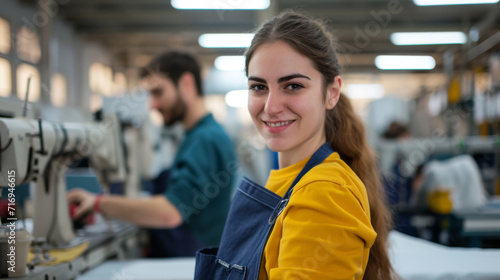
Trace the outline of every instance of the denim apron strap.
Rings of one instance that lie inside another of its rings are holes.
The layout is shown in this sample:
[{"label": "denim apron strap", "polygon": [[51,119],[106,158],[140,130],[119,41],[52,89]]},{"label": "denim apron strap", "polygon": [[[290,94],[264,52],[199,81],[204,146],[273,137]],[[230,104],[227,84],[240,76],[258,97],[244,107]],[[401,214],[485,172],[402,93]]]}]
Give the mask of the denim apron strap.
[{"label": "denim apron strap", "polygon": [[324,143],[312,156],[297,176],[280,202],[280,203],[275,209],[271,215],[268,221],[269,224],[273,225],[278,217],[287,205],[290,197],[292,193],[295,186],[306,173],[314,167],[324,161],[329,155],[333,153],[333,150],[328,143]]},{"label": "denim apron strap", "polygon": [[276,219],[286,206],[295,186],[304,175],[311,169],[325,160],[334,151],[326,142],[316,151],[292,183],[284,197],[280,197],[271,191],[257,184],[246,178],[243,179],[233,199],[231,205],[219,248],[209,248],[198,251],[196,257],[195,280],[254,280],[258,279],[262,256],[267,239]]}]

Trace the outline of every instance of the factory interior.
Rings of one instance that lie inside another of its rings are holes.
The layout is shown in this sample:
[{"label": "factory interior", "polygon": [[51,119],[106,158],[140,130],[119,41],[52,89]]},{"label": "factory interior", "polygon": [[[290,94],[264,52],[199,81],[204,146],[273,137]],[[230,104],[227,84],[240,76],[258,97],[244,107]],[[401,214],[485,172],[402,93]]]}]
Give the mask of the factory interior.
[{"label": "factory interior", "polygon": [[[2,0],[0,10],[0,279],[85,280],[107,279],[363,279],[363,273],[347,278],[337,278],[334,268],[330,278],[276,276],[264,278],[251,274],[233,275],[239,264],[218,259],[232,274],[223,278],[200,277],[196,250],[219,245],[225,220],[233,197],[237,198],[239,182],[249,180],[266,187],[270,175],[284,162],[285,152],[275,151],[255,121],[256,90],[247,74],[253,64],[245,64],[245,55],[260,25],[285,11],[293,11],[321,21],[334,38],[341,71],[341,95],[349,98],[356,116],[362,121],[365,135],[376,161],[374,166],[382,188],[380,194],[392,220],[387,237],[387,254],[397,279],[422,280],[447,279],[500,279],[500,82],[500,0],[109,0]],[[151,83],[164,79],[155,60],[160,55],[170,51],[187,53],[199,61],[202,97],[181,97],[194,75],[184,72],[174,84],[177,101],[201,99],[207,115],[224,129],[198,139],[185,114],[196,114],[183,103],[162,98]],[[301,262],[301,268],[319,269],[325,260],[315,253]],[[294,127],[293,122],[265,126],[274,136]],[[156,204],[174,208],[175,215],[147,212]],[[209,186],[208,192],[177,190],[197,183]],[[181,198],[191,201],[196,209],[183,209]],[[187,110],[178,120],[171,116],[180,110]],[[217,151],[211,146],[222,150],[216,161],[212,158]],[[252,62],[260,61],[258,46]],[[332,233],[327,239],[344,238]],[[198,148],[186,148],[197,140]],[[222,202],[222,193],[229,198]]]}]

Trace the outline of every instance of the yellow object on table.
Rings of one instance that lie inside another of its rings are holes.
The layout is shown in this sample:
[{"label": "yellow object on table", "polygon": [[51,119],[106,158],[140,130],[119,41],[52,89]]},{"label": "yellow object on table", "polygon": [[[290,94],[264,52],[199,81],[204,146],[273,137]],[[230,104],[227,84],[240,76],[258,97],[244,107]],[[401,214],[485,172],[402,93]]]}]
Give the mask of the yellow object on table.
[{"label": "yellow object on table", "polygon": [[453,203],[451,199],[451,191],[446,189],[436,189],[438,190],[431,191],[428,196],[428,205],[430,210],[436,213],[443,214],[448,214],[452,212],[453,207]]},{"label": "yellow object on table", "polygon": [[450,85],[448,92],[448,101],[450,104],[454,104],[460,101],[461,95],[460,96],[461,90],[460,80],[459,77],[456,76],[451,80]]},{"label": "yellow object on table", "polygon": [[[55,249],[49,250],[50,256],[55,259],[50,262],[37,264],[44,266],[57,265],[65,262],[69,262],[74,260],[83,254],[87,249],[89,245],[89,242],[86,242],[72,248],[60,249]],[[28,264],[34,259],[34,253],[30,251],[28,254]]]}]

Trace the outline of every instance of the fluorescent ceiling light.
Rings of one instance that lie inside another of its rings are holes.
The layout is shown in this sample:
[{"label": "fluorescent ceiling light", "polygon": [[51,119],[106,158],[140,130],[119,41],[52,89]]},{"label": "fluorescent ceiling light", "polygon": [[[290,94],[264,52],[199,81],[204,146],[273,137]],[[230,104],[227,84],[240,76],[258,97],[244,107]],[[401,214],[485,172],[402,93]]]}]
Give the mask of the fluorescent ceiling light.
[{"label": "fluorescent ceiling light", "polygon": [[376,67],[382,70],[429,70],[435,68],[435,61],[433,57],[429,56],[421,56],[399,55],[381,55],[376,57],[375,62]]},{"label": "fluorescent ceiling light", "polygon": [[228,10],[263,10],[268,8],[270,4],[270,0],[236,0],[238,1],[230,0],[214,0],[216,1],[208,0],[171,0],[171,4],[174,8],[179,9],[199,9],[203,10],[207,9]]},{"label": "fluorescent ceiling light", "polygon": [[244,70],[245,66],[245,57],[243,56],[220,56],[215,59],[215,60],[214,64],[216,69],[224,71],[233,71]]},{"label": "fluorescent ceiling light", "polygon": [[204,34],[199,37],[198,41],[201,46],[207,48],[245,48],[249,47],[254,36],[254,34],[233,33],[229,33],[221,34],[214,33],[212,34]]},{"label": "fluorescent ceiling light", "polygon": [[499,2],[499,0],[413,0],[416,5],[419,6],[425,6],[446,5],[460,5],[479,4],[491,4]]},{"label": "fluorescent ceiling light", "polygon": [[241,90],[233,90],[227,93],[225,98],[226,102],[227,105],[233,107],[237,108],[240,107],[246,107],[248,103],[248,91],[247,89],[243,89]]},{"label": "fluorescent ceiling light", "polygon": [[228,106],[233,107],[246,107],[248,102],[248,90],[235,90],[228,92],[225,96],[225,101]]},{"label": "fluorescent ceiling light", "polygon": [[380,98],[384,96],[384,89],[382,85],[378,84],[349,84],[346,88],[346,93],[349,98],[356,99],[371,99]]},{"label": "fluorescent ceiling light", "polygon": [[392,34],[391,34],[390,38],[392,43],[396,45],[428,45],[451,44],[465,44],[467,40],[465,33],[461,32],[397,32]]}]

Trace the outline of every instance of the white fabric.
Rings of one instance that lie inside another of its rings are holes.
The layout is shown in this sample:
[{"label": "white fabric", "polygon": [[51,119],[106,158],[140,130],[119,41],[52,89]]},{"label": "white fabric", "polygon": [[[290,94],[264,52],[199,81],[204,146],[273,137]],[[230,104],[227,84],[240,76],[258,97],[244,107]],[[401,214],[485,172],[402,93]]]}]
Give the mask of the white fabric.
[{"label": "white fabric", "polygon": [[81,276],[76,279],[80,280],[100,280],[104,279],[115,280],[192,280],[194,276],[194,267],[195,263],[194,258],[174,258],[170,259],[146,259],[123,261],[108,261],[102,264]]},{"label": "white fabric", "polygon": [[399,275],[405,280],[441,280],[445,279],[456,280],[496,280],[500,279],[500,249],[452,248],[430,242],[422,239],[411,237],[395,231],[389,234],[390,254],[391,262]]},{"label": "white fabric", "polygon": [[[454,248],[450,248],[421,239],[411,237],[394,231],[389,234],[390,250],[389,254],[393,265],[398,274],[404,280],[500,280],[500,249]],[[195,263],[194,258],[176,258],[172,259],[116,261],[109,261],[80,276],[77,280],[95,280],[99,279],[124,280],[157,280],[161,279],[170,280],[193,280]]]},{"label": "white fabric", "polygon": [[451,191],[451,197],[453,205],[453,211],[458,211],[469,210],[480,207],[486,204],[487,200],[486,193],[481,179],[481,175],[478,167],[473,158],[469,155],[460,155],[444,161],[431,161],[424,166],[423,175],[424,177],[422,186],[412,200],[412,206],[426,206],[426,202],[427,194],[436,189],[445,189]]}]

